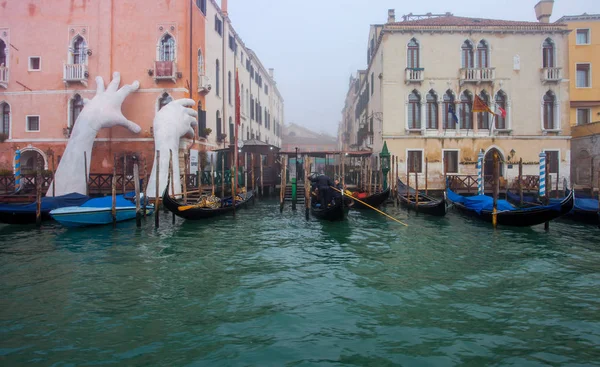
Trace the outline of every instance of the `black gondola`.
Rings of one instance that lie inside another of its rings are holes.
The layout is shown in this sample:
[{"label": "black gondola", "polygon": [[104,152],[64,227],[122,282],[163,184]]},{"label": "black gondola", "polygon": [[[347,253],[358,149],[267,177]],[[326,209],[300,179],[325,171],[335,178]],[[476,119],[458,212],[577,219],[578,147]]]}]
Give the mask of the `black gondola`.
[{"label": "black gondola", "polygon": [[[497,223],[500,225],[524,227],[541,224],[552,220],[564,215],[573,209],[574,203],[574,198],[572,190],[562,201],[552,204],[544,206],[536,206],[525,208],[517,208],[513,206],[505,200],[498,200]],[[483,220],[491,223],[493,217],[492,210],[489,208],[492,198],[484,195],[480,195],[473,197],[465,197],[455,193],[448,189],[447,192],[448,198],[454,205],[454,207],[465,214],[477,217]]]},{"label": "black gondola", "polygon": [[344,200],[342,206],[342,201],[339,197],[333,201],[333,203],[324,208],[321,208],[317,200],[312,200],[310,208],[311,213],[317,218],[332,221],[339,221],[344,220],[349,209],[349,205],[350,201],[346,198]]},{"label": "black gondola", "polygon": [[[26,204],[0,204],[0,223],[15,224],[31,224],[36,223],[36,216],[37,202]],[[88,196],[77,193],[73,193],[55,197],[44,197],[41,201],[41,218],[43,221],[52,219],[49,213],[52,210],[59,208],[71,206],[79,206],[81,205],[90,199]]]},{"label": "black gondola", "polygon": [[[415,211],[426,214],[437,216],[444,216],[446,213],[446,203],[445,196],[441,199],[439,199],[419,193],[418,197],[419,203],[416,202],[415,190],[407,186],[399,179],[397,181],[397,194],[401,205]],[[409,195],[407,196],[407,190]]]},{"label": "black gondola", "polygon": [[[373,207],[378,207],[382,204],[389,198],[390,192],[390,186],[387,189],[381,192],[373,194],[365,198],[359,200]],[[354,204],[352,206],[353,209],[369,209],[369,207],[363,204],[357,200],[353,200]]]},{"label": "black gondola", "polygon": [[[598,200],[589,196],[585,197],[574,194],[574,205],[572,210],[565,214],[564,218],[579,222],[594,224],[600,223],[600,211],[598,207]],[[536,197],[529,195],[524,195],[523,200],[523,205],[521,206],[527,207],[543,205]],[[507,191],[506,196],[508,201],[516,205],[520,205],[520,195]],[[554,198],[550,198],[550,203],[556,203],[562,201],[562,199]],[[565,190],[565,197],[569,195],[569,190]]]},{"label": "black gondola", "polygon": [[[162,196],[163,204],[169,211],[182,218],[190,220],[198,220],[210,218],[233,212],[234,208],[231,202],[231,197],[221,199],[221,207],[217,208],[193,207],[186,210],[180,210],[181,207],[193,205],[194,204],[183,204],[168,195],[169,185],[168,183]],[[244,201],[236,201],[235,208],[237,209],[248,202],[252,197],[252,190],[244,194],[237,194],[243,197]]]}]

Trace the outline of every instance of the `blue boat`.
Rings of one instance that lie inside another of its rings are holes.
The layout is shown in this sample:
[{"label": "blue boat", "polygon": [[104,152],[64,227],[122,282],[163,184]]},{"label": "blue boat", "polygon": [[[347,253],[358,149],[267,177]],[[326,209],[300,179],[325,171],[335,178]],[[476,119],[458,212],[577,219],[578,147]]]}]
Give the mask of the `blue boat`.
[{"label": "blue boat", "polygon": [[[64,207],[50,211],[51,217],[66,227],[79,227],[95,225],[103,225],[112,223],[112,196],[92,199],[79,206]],[[123,195],[116,195],[116,221],[119,222],[134,219],[136,216],[136,205],[132,202],[124,198]],[[153,207],[147,207],[147,212],[151,214],[153,210]]]},{"label": "blue boat", "polygon": [[[31,224],[36,222],[36,216],[37,202],[26,204],[0,204],[0,223],[15,224]],[[64,207],[69,207],[81,205],[90,199],[88,196],[77,193],[73,193],[55,197],[45,197],[41,199],[41,220],[47,220],[51,219],[49,213],[52,210]]]},{"label": "blue boat", "polygon": [[[565,215],[565,218],[571,219],[575,221],[593,224],[600,224],[600,209],[598,199],[577,194],[574,200],[574,205],[572,210]],[[523,206],[536,206],[543,205],[539,199],[533,196],[524,195],[523,202]],[[507,198],[511,203],[520,204],[520,196],[509,191],[507,193]],[[556,204],[563,200],[562,198],[550,198],[549,200],[550,204]],[[569,193],[569,190],[566,190],[566,197]]]}]

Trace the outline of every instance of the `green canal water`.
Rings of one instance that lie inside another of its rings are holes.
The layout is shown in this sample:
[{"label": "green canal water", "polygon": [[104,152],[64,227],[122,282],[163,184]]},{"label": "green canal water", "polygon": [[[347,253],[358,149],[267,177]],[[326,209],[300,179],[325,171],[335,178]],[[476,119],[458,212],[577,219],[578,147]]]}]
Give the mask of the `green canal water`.
[{"label": "green canal water", "polygon": [[161,213],[161,227],[155,231],[151,218],[138,230],[133,222],[123,223],[115,230],[110,227],[69,230],[50,224],[39,230],[34,227],[0,226],[0,366],[35,365],[46,366],[103,365],[160,366],[389,366],[393,365],[446,366],[460,365],[573,366],[600,364],[600,231],[596,227],[555,221],[547,234],[542,227],[493,231],[489,226],[451,211],[445,219],[420,216],[388,206],[385,210],[410,224],[405,228],[374,213],[351,212],[347,222],[331,223],[308,220],[288,208],[280,215],[276,201],[262,201],[239,212],[234,221],[230,216],[205,222],[185,222]]}]

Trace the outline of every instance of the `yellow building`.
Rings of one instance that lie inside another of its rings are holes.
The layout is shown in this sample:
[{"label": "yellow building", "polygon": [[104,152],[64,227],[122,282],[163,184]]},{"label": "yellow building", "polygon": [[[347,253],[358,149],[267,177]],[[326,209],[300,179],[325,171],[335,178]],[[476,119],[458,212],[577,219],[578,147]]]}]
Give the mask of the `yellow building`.
[{"label": "yellow building", "polygon": [[564,16],[557,22],[566,23],[571,31],[568,38],[568,43],[570,102],[570,120],[572,140],[572,156],[571,177],[573,183],[583,188],[598,187],[598,173],[600,169],[600,130],[600,14],[585,14],[573,16]]}]

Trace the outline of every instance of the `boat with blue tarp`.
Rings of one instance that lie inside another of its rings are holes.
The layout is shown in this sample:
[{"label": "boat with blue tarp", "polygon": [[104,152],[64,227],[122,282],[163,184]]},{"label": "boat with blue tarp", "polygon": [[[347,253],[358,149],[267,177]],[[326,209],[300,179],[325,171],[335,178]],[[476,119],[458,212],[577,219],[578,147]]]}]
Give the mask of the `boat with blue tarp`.
[{"label": "boat with blue tarp", "polygon": [[[0,222],[10,224],[32,224],[36,222],[36,216],[37,202],[25,204],[0,204]],[[77,206],[81,205],[90,199],[88,196],[77,193],[72,193],[54,197],[43,197],[41,200],[41,220],[51,220],[50,211],[60,208],[67,207]]]},{"label": "boat with blue tarp", "polygon": [[[573,209],[574,203],[574,195],[572,191],[563,199],[559,202],[544,205],[521,208],[516,207],[506,200],[497,200],[497,223],[500,225],[524,227],[541,224],[552,220],[564,215]],[[455,208],[465,214],[477,217],[488,222],[492,223],[493,217],[493,198],[485,195],[467,196],[460,195],[449,189],[446,190],[448,200],[453,204]]]},{"label": "boat with blue tarp", "polygon": [[[566,218],[581,222],[593,224],[600,223],[600,212],[598,199],[590,197],[584,197],[577,194],[574,199],[574,204],[573,209],[566,214],[565,217]],[[538,198],[532,195],[524,195],[522,205],[529,206],[538,206],[542,204]],[[521,202],[520,195],[508,191],[506,194],[509,201],[515,204],[520,204]],[[564,198],[551,198],[549,200],[551,204],[560,202]],[[568,190],[566,196],[568,196]]]},{"label": "boat with blue tarp", "polygon": [[[109,224],[113,222],[112,211],[112,196],[91,199],[79,206],[73,206],[60,208],[50,211],[51,217],[66,227],[78,227]],[[136,216],[136,204],[124,198],[124,195],[116,195],[116,221],[119,222],[134,219]],[[148,206],[147,211],[150,215],[153,210],[153,206]]]}]

